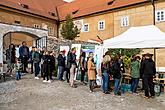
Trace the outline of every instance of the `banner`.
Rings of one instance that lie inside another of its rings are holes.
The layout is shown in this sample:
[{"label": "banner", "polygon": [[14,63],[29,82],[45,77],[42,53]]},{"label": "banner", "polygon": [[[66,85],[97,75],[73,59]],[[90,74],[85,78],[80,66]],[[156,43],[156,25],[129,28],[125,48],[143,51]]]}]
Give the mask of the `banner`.
[{"label": "banner", "polygon": [[103,57],[103,50],[102,46],[98,45],[95,46],[94,60],[94,61],[96,65],[97,71],[100,75],[101,71],[101,64]]}]

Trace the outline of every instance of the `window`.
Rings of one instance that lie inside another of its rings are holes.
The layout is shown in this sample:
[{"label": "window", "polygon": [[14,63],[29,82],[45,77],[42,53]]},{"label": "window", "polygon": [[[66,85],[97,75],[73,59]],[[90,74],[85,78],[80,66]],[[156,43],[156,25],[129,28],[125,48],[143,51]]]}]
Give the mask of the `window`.
[{"label": "window", "polygon": [[123,17],[121,19],[121,27],[124,27],[129,26],[129,17],[127,16]]},{"label": "window", "polygon": [[83,30],[85,32],[89,32],[89,24],[87,22],[85,25],[84,23]]},{"label": "window", "polygon": [[49,15],[54,16],[56,16],[55,12],[49,12]]},{"label": "window", "polygon": [[165,21],[165,10],[159,10],[161,11],[156,11],[156,21],[158,22]]},{"label": "window", "polygon": [[20,4],[23,8],[28,9],[29,9],[29,6],[25,4]]},{"label": "window", "polygon": [[50,35],[54,35],[54,29],[52,27],[48,27],[48,34]]},{"label": "window", "polygon": [[40,28],[40,25],[36,24],[34,24],[34,28]]},{"label": "window", "polygon": [[14,21],[15,24],[20,24],[22,22],[18,21]]},{"label": "window", "polygon": [[104,21],[99,21],[98,24],[98,30],[104,30],[105,28],[105,21],[103,20]]}]

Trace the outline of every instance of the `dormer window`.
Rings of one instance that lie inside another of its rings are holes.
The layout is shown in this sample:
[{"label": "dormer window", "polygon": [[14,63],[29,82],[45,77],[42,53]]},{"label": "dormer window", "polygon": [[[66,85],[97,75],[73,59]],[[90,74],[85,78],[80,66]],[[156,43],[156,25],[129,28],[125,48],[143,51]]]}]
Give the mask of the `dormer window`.
[{"label": "dormer window", "polygon": [[29,6],[25,4],[19,4],[24,8],[29,9]]},{"label": "dormer window", "polygon": [[111,0],[106,4],[108,5],[112,5],[114,1],[115,0]]},{"label": "dormer window", "polygon": [[15,24],[20,24],[22,22],[18,21],[14,21]]},{"label": "dormer window", "polygon": [[57,15],[53,12],[49,12],[49,15],[54,16],[55,16]]},{"label": "dormer window", "polygon": [[72,14],[76,14],[79,10],[75,10],[77,11],[72,12]]}]

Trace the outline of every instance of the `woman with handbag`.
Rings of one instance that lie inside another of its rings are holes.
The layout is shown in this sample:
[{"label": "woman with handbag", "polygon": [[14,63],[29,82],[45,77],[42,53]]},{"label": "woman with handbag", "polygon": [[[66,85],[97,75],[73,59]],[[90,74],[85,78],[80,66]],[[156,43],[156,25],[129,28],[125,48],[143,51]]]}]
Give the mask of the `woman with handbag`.
[{"label": "woman with handbag", "polygon": [[96,68],[96,67],[92,60],[93,60],[93,53],[90,53],[90,55],[87,65],[88,63],[88,78],[89,82],[90,92],[93,92],[94,86],[94,84],[96,80],[96,70],[95,72]]}]

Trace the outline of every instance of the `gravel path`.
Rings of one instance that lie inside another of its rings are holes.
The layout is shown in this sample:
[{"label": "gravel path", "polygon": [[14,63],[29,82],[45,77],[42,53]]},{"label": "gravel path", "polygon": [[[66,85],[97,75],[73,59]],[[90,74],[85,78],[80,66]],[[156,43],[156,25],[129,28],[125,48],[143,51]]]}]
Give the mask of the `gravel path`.
[{"label": "gravel path", "polygon": [[18,81],[12,80],[13,81],[8,81],[4,83],[0,83],[0,110],[165,110],[165,94],[162,94],[161,96],[154,99],[145,99],[141,97],[143,96],[138,96],[127,93],[119,97],[120,96],[114,96],[111,94],[106,94],[106,95],[101,92],[101,89],[96,89],[94,93],[90,93],[88,87],[83,85],[78,84],[78,88],[72,88],[65,82],[56,81],[56,80],[49,84],[47,83],[43,83],[41,79],[39,80],[35,80],[32,75],[25,75],[22,80]]}]

